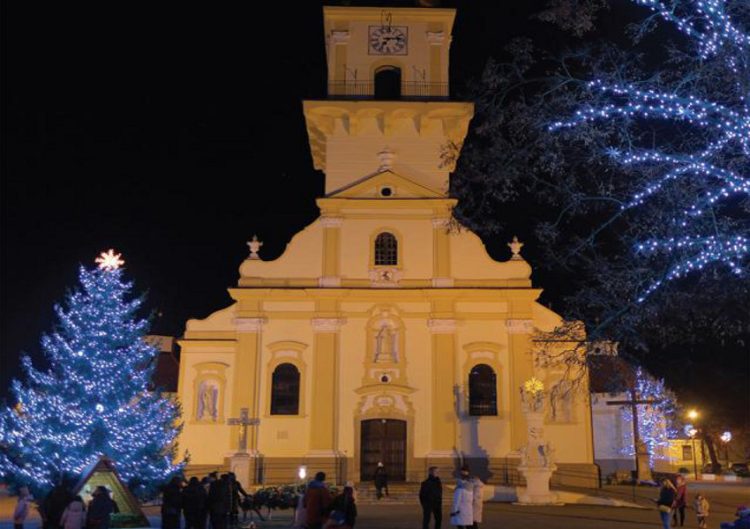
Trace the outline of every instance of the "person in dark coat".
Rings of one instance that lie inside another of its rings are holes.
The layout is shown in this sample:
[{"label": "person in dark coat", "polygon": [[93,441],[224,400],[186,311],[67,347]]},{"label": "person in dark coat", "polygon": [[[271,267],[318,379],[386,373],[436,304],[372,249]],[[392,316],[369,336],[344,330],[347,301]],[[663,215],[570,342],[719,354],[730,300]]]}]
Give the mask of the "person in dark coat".
[{"label": "person in dark coat", "polygon": [[685,514],[688,499],[687,496],[687,484],[685,478],[681,475],[677,475],[675,487],[676,490],[675,495],[675,502],[673,506],[673,527],[677,527],[678,519],[679,514],[679,526],[684,526]]},{"label": "person in dark coat", "polygon": [[64,484],[57,484],[45,498],[42,503],[40,511],[43,519],[43,529],[59,529],[61,525],[60,520],[65,509],[74,497],[71,491]]},{"label": "person in dark coat", "polygon": [[197,477],[191,477],[187,485],[182,491],[182,504],[186,525],[186,529],[205,529],[207,513],[206,508],[207,498],[207,494],[204,487],[200,482]]},{"label": "person in dark coat", "polygon": [[387,474],[384,466],[382,462],[378,462],[377,467],[374,474],[374,483],[376,490],[378,500],[383,497],[383,490],[385,490],[385,495],[388,496],[388,489]]},{"label": "person in dark coat", "polygon": [[226,529],[231,507],[231,488],[228,475],[223,473],[219,479],[211,483],[208,496],[208,508],[212,529]]},{"label": "person in dark coat", "polygon": [[180,525],[182,502],[182,493],[181,488],[182,478],[175,476],[170,481],[162,490],[162,504],[161,508],[162,524],[162,529],[180,529]]},{"label": "person in dark coat", "polygon": [[236,478],[235,473],[229,471],[228,476],[230,487],[230,525],[237,525],[239,522],[239,511],[244,499],[247,499],[249,495],[247,493],[243,488],[240,482]]},{"label": "person in dark coat", "polygon": [[430,517],[434,517],[434,529],[440,529],[442,521],[442,484],[438,474],[438,468],[433,466],[429,468],[429,473],[427,479],[422,482],[420,487],[419,498],[423,513],[423,521],[422,525],[423,529],[429,529]]},{"label": "person in dark coat", "polygon": [[303,498],[303,505],[306,510],[307,529],[321,529],[330,504],[332,500],[331,496],[325,481],[326,476],[324,472],[319,472],[315,475],[315,479],[308,484],[307,489]]},{"label": "person in dark coat", "polygon": [[87,512],[87,529],[109,529],[110,523],[110,518],[111,514],[119,512],[117,505],[111,498],[109,491],[106,487],[99,485],[92,494],[92,499],[89,504]]},{"label": "person in dark coat", "polygon": [[664,479],[656,503],[660,513],[660,517],[664,529],[670,529],[670,522],[672,510],[676,495],[675,487],[669,479]]},{"label": "person in dark coat", "polygon": [[334,498],[330,506],[330,512],[329,521],[326,527],[332,529],[352,529],[356,523],[357,513],[356,503],[354,497],[354,491],[353,487],[345,486],[342,493]]}]

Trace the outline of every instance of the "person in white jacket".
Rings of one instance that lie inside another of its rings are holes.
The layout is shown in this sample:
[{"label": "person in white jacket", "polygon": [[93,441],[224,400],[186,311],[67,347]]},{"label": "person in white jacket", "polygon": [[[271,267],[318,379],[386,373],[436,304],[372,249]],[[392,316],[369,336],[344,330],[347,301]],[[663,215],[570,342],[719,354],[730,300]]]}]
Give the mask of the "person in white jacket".
[{"label": "person in white jacket", "polygon": [[450,523],[460,529],[470,529],[473,525],[473,495],[471,483],[459,478],[454,492],[452,506],[450,514]]},{"label": "person in white jacket", "polygon": [[65,529],[83,529],[85,525],[85,509],[82,497],[80,496],[76,496],[68,505],[65,509],[60,520],[61,526]]}]

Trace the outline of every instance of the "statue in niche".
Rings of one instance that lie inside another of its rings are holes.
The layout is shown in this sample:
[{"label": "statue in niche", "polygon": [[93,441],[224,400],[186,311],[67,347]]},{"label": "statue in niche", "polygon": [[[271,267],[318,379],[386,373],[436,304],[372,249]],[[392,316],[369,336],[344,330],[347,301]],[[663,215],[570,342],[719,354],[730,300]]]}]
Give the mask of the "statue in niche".
[{"label": "statue in niche", "polygon": [[387,362],[398,363],[398,331],[391,326],[388,322],[383,322],[375,335],[375,349],[374,362]]},{"label": "statue in niche", "polygon": [[197,418],[199,420],[210,420],[214,422],[218,421],[218,399],[219,389],[217,385],[214,381],[203,381],[199,387],[198,397]]}]

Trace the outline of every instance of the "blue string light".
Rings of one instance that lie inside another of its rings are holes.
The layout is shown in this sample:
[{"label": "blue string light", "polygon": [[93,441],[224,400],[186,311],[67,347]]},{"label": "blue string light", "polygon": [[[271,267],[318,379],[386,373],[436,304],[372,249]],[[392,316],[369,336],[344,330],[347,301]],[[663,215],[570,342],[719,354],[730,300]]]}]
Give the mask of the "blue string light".
[{"label": "blue string light", "polygon": [[[662,278],[653,282],[637,299],[640,303],[664,283],[715,262],[723,263],[736,275],[744,272],[743,263],[750,254],[750,240],[745,232],[722,233],[715,225],[711,234],[704,232],[697,220],[714,206],[733,198],[750,196],[750,180],[748,173],[750,154],[750,109],[748,102],[750,71],[750,36],[735,24],[728,12],[726,0],[683,1],[633,0],[636,4],[645,6],[675,26],[695,44],[700,58],[706,60],[722,60],[734,87],[733,97],[721,103],[687,93],[671,92],[648,88],[648,84],[610,83],[600,79],[587,84],[591,92],[601,103],[580,108],[568,119],[553,123],[548,127],[552,131],[574,128],[586,123],[613,120],[661,120],[686,124],[701,131],[706,139],[705,144],[693,153],[673,153],[658,149],[630,150],[624,152],[611,147],[606,154],[623,166],[650,165],[664,169],[661,177],[635,193],[622,207],[627,210],[643,205],[645,201],[661,192],[668,182],[697,177],[705,184],[705,191],[691,199],[675,217],[675,226],[686,234],[682,237],[665,240],[654,239],[637,243],[636,250],[643,255],[672,254],[673,263]],[[738,163],[736,153],[741,153],[744,158]],[[733,164],[726,163],[732,156],[735,152]]]}]

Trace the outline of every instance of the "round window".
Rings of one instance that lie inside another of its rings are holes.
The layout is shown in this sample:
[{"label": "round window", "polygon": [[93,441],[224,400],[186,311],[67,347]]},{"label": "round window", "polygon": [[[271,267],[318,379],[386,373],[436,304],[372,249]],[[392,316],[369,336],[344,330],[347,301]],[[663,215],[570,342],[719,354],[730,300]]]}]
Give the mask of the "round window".
[{"label": "round window", "polygon": [[382,383],[386,383],[390,382],[390,378],[387,374],[383,374],[380,378],[380,380]]},{"label": "round window", "polygon": [[381,188],[380,191],[381,196],[385,197],[389,197],[393,195],[393,189],[390,187],[385,187]]}]

